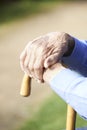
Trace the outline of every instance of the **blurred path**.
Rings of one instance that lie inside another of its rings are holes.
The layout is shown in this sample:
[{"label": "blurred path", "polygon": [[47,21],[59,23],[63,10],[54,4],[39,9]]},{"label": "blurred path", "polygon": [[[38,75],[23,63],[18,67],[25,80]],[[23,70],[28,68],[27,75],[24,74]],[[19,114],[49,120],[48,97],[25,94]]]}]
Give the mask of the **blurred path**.
[{"label": "blurred path", "polygon": [[49,96],[52,91],[47,85],[37,84],[34,80],[33,82],[32,95],[28,98],[22,98],[19,94],[21,81],[23,76],[23,71],[22,73],[20,68],[19,61],[19,57],[22,50],[25,46],[28,41],[31,40],[37,36],[53,31],[64,31],[69,33],[79,38],[87,39],[87,3],[82,3],[78,2],[80,3],[74,3],[62,4],[49,13],[40,15],[31,19],[27,18],[23,20],[6,25],[0,26],[0,77],[0,126],[0,130],[11,130],[16,127],[14,126],[18,126],[18,124],[29,117],[31,117],[33,112],[38,110],[39,106],[42,102],[45,99]]}]

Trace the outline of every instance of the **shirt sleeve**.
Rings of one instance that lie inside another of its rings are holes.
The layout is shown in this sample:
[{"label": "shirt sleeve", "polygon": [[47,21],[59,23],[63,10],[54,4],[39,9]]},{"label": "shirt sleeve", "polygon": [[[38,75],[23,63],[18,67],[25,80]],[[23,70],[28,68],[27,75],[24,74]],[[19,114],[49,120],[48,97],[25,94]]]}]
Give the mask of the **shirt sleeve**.
[{"label": "shirt sleeve", "polygon": [[70,69],[64,69],[60,72],[51,80],[50,85],[52,88],[64,101],[72,106],[80,116],[87,120],[87,78],[83,76],[75,71],[73,71]]},{"label": "shirt sleeve", "polygon": [[71,55],[66,57],[63,57],[62,60],[68,67],[78,72],[87,77],[87,41],[85,40],[80,40],[76,38],[74,38],[75,40],[75,46],[73,51]]}]

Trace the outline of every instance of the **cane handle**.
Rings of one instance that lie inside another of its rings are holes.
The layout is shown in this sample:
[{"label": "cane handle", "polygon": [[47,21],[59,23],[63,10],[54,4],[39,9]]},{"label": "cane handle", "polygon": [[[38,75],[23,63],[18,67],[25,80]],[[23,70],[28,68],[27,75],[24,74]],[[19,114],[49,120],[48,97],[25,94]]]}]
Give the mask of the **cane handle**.
[{"label": "cane handle", "polygon": [[31,92],[31,78],[27,75],[25,74],[23,78],[21,86],[20,95],[24,96],[25,97],[29,96]]},{"label": "cane handle", "polygon": [[[75,130],[76,116],[76,111],[69,105],[67,105],[67,117],[66,126],[66,130]],[[31,91],[31,78],[27,75],[25,74],[23,78],[21,87],[20,94],[21,95],[25,97],[29,96]]]}]

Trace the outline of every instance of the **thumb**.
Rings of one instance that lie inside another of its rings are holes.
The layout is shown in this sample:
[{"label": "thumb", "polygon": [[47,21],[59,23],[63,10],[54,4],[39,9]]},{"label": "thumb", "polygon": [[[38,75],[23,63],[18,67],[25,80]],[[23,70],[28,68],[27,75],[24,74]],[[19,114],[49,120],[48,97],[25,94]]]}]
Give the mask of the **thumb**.
[{"label": "thumb", "polygon": [[59,58],[58,60],[58,53],[54,53],[56,54],[53,54],[46,58],[44,62],[44,67],[47,68],[58,62]]}]

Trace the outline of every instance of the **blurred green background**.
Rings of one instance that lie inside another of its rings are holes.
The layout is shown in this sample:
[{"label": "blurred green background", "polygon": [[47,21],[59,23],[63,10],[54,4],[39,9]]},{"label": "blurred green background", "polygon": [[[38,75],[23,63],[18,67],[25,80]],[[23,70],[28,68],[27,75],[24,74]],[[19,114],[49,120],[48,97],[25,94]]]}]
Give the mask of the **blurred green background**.
[{"label": "blurred green background", "polygon": [[6,1],[1,1],[0,8],[0,23],[11,21],[18,18],[18,19],[23,17],[28,16],[34,15],[41,12],[47,11],[50,7],[51,6],[52,9],[52,5],[51,4],[50,6],[48,2],[43,2],[43,3],[39,1],[33,1],[29,0],[31,1],[25,0],[17,0],[19,1],[15,0],[17,1],[13,0],[15,1],[8,1],[10,2]]},{"label": "blurred green background", "polygon": [[[32,80],[32,87],[31,96],[27,98],[24,98],[20,96],[20,90],[21,82],[23,77],[23,73],[20,68],[19,58],[22,51],[27,43],[34,38],[41,35],[54,31],[64,31],[72,35],[81,39],[87,39],[87,14],[86,16],[87,8],[87,1],[79,0],[24,0],[0,0],[0,61],[0,96],[0,100],[1,104],[0,109],[0,130],[61,130],[65,129],[66,125],[66,117],[67,105],[59,96],[54,93],[50,87],[46,84],[38,84],[36,81]],[[79,127],[87,126],[87,121],[85,121],[77,115],[77,121],[76,126]]]},{"label": "blurred green background", "polygon": [[[63,1],[65,2],[66,0],[0,0],[0,23],[11,21],[17,18],[21,18],[27,16],[35,15],[35,14],[47,11],[50,9],[52,9],[54,5],[56,5],[57,2],[61,2]],[[75,1],[79,1],[77,0],[72,0]],[[69,1],[71,0],[68,0]]]}]

